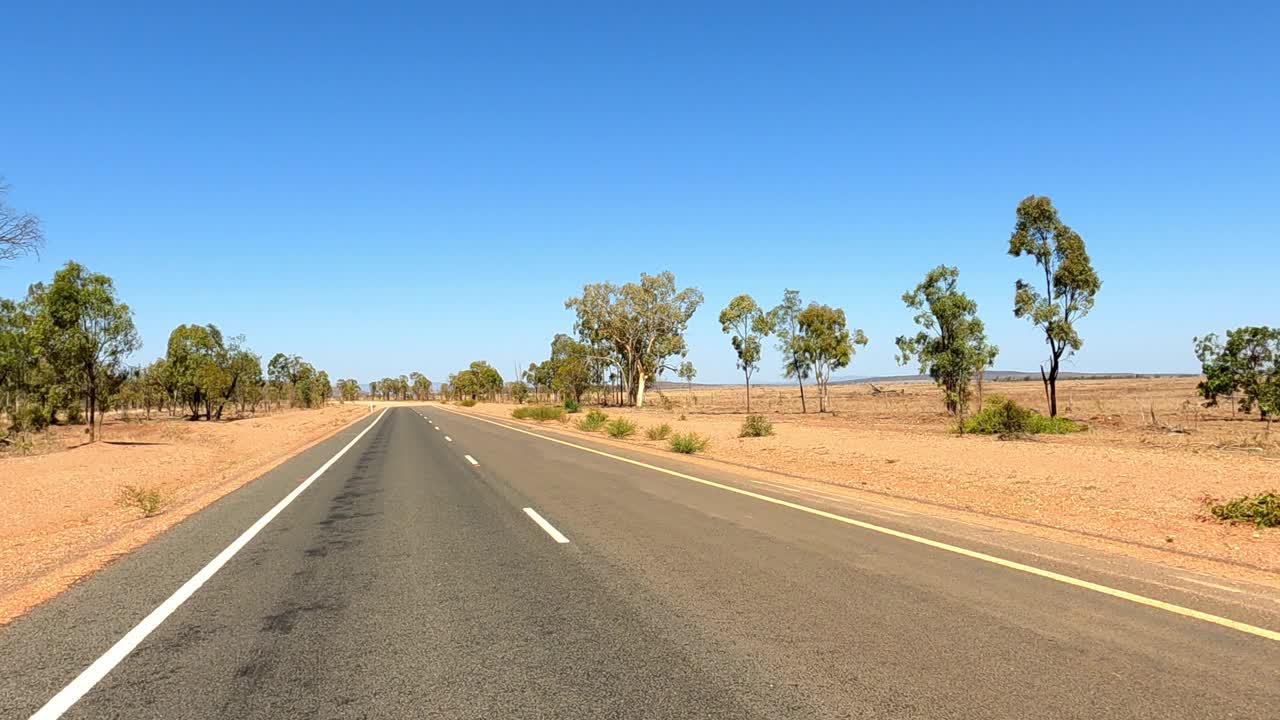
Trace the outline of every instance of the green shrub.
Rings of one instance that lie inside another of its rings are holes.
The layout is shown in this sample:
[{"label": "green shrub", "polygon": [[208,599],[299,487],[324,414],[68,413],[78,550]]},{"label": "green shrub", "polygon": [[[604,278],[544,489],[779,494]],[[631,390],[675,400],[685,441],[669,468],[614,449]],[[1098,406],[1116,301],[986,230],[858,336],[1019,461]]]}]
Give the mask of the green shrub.
[{"label": "green shrub", "polygon": [[707,440],[693,432],[676,434],[670,439],[670,449],[678,453],[691,454],[700,452],[704,450],[707,444]]},{"label": "green shrub", "polygon": [[79,404],[71,404],[65,411],[66,422],[70,425],[79,425],[84,423],[83,411]]},{"label": "green shrub", "polygon": [[563,402],[563,408],[568,413],[578,413],[580,410],[580,404],[578,401],[571,398],[566,398]]},{"label": "green shrub", "polygon": [[1251,523],[1260,528],[1271,527],[1280,527],[1280,494],[1272,492],[1251,496],[1245,496],[1220,504],[1210,503],[1209,512],[1215,518],[1221,521],[1231,523]]},{"label": "green shrub", "polygon": [[761,437],[773,435],[773,427],[771,421],[765,417],[760,415],[749,415],[741,427],[739,437]]},{"label": "green shrub", "polygon": [[1032,434],[1065,434],[1086,429],[1081,425],[1063,417],[1054,418],[1042,415],[1031,409],[1019,405],[1013,400],[998,396],[991,396],[982,411],[964,420],[963,432],[979,434],[992,434],[1004,437],[1013,437]]},{"label": "green shrub", "polygon": [[670,436],[672,429],[669,424],[664,423],[660,425],[651,427],[646,430],[646,437],[650,440],[665,440]]},{"label": "green shrub", "polygon": [[12,417],[12,430],[19,432],[37,432],[45,430],[49,423],[49,418],[45,408],[39,404],[27,404],[19,407]]},{"label": "green shrub", "polygon": [[624,418],[617,418],[606,425],[606,431],[609,436],[615,438],[625,438],[633,434],[636,430],[637,425],[633,422]]},{"label": "green shrub", "polygon": [[608,419],[608,415],[599,409],[592,409],[587,415],[576,423],[577,428],[584,431],[593,432],[601,430],[605,425]]},{"label": "green shrub", "polygon": [[538,421],[557,420],[562,419],[565,413],[562,407],[554,406],[523,406],[512,410],[512,416],[517,419],[530,419]]},{"label": "green shrub", "polygon": [[476,405],[477,401],[473,399],[466,399],[459,401],[459,405],[463,407],[472,407]]},{"label": "green shrub", "polygon": [[166,499],[159,489],[154,487],[125,485],[118,490],[117,503],[122,506],[140,509],[145,517],[151,517],[159,513],[165,503]]}]

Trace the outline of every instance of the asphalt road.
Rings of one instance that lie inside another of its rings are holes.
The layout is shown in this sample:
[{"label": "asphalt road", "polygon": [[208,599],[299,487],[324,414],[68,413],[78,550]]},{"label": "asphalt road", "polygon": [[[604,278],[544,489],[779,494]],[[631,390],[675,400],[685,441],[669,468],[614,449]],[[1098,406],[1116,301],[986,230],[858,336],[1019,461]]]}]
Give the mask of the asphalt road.
[{"label": "asphalt road", "polygon": [[[23,718],[36,712],[360,432],[368,431],[67,709],[67,718],[1184,718],[1280,718],[1280,641],[728,490],[749,481],[664,459],[646,461],[725,485],[706,485],[433,407],[391,409],[344,431],[181,523],[142,548],[0,631],[0,717]],[[805,506],[1212,614],[1276,630],[1265,600],[1253,606],[1105,570],[978,538],[926,518],[888,515],[813,496]]]}]

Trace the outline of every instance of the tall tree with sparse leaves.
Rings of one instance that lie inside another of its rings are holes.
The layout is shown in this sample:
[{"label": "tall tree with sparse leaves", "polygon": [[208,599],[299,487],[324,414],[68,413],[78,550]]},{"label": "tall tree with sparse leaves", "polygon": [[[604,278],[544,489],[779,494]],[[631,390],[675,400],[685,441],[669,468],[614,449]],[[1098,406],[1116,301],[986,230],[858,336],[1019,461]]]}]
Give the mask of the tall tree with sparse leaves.
[{"label": "tall tree with sparse leaves", "polygon": [[807,412],[806,400],[803,383],[810,375],[812,369],[799,347],[799,336],[798,317],[803,308],[798,290],[786,289],[781,303],[769,311],[769,321],[777,340],[777,348],[783,358],[783,373],[785,377],[797,379],[802,407],[802,414]]},{"label": "tall tree with sparse leaves", "polygon": [[750,385],[751,375],[757,370],[761,354],[761,339],[771,333],[772,329],[769,318],[761,309],[750,295],[742,294],[733,298],[721,312],[719,318],[724,333],[732,335],[732,344],[737,355],[737,367],[744,372],[746,392],[746,412],[751,413],[750,398]]},{"label": "tall tree with sparse leaves", "polygon": [[1049,349],[1049,372],[1041,368],[1050,416],[1057,416],[1056,384],[1062,358],[1070,355],[1082,348],[1082,341],[1076,329],[1076,323],[1090,312],[1102,283],[1091,264],[1082,237],[1062,221],[1049,198],[1032,195],[1021,201],[1017,207],[1015,228],[1010,238],[1008,254],[1017,257],[1029,254],[1044,273],[1043,293],[1032,283],[1019,279],[1015,286],[1014,313],[1017,318],[1025,317],[1044,332]]}]

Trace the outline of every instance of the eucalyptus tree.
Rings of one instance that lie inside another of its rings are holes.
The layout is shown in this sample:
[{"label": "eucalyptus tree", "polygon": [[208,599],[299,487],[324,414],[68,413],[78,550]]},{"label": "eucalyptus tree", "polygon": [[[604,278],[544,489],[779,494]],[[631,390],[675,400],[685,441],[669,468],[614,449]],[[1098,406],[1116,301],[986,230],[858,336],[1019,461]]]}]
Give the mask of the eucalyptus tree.
[{"label": "eucalyptus tree", "polygon": [[742,294],[733,298],[721,312],[719,318],[724,333],[731,334],[732,345],[737,355],[737,367],[744,372],[746,392],[746,412],[751,413],[750,398],[750,377],[758,368],[762,346],[761,340],[772,332],[770,317],[764,312],[750,295]]},{"label": "eucalyptus tree", "polygon": [[819,392],[820,412],[827,412],[829,408],[829,383],[833,371],[846,367],[851,363],[856,350],[855,346],[864,346],[868,344],[868,340],[861,329],[857,329],[851,334],[848,328],[845,314],[842,309],[812,303],[796,316],[799,335],[797,350],[812,369]]},{"label": "eucalyptus tree", "polygon": [[1019,279],[1015,285],[1014,316],[1027,319],[1043,331],[1049,348],[1049,372],[1040,367],[1051,417],[1057,414],[1056,383],[1059,375],[1061,360],[1079,350],[1083,343],[1074,325],[1091,311],[1101,282],[1091,263],[1081,236],[1064,223],[1048,197],[1031,195],[1021,201],[1017,207],[1015,228],[1010,238],[1008,253],[1014,257],[1030,255],[1044,273],[1043,293],[1032,283]]},{"label": "eucalyptus tree", "polygon": [[98,408],[126,378],[124,360],[141,346],[141,340],[134,325],[130,308],[118,299],[112,279],[105,275],[91,272],[78,263],[69,262],[55,274],[43,297],[43,302],[34,321],[39,333],[45,336],[53,361],[70,378],[83,397],[88,416],[90,441],[96,441]]},{"label": "eucalyptus tree", "polygon": [[906,365],[914,359],[918,360],[921,374],[928,374],[944,391],[944,400],[947,410],[959,417],[962,431],[971,396],[971,379],[994,362],[999,349],[988,343],[983,322],[977,317],[977,304],[957,289],[958,269],[940,265],[928,272],[914,290],[904,294],[902,298],[907,307],[917,311],[913,321],[922,328],[915,336],[899,336],[896,340],[899,364]]},{"label": "eucalyptus tree", "polygon": [[777,340],[776,347],[783,358],[783,373],[785,377],[797,379],[802,407],[802,413],[807,413],[806,400],[803,381],[811,376],[812,368],[805,355],[800,350],[799,345],[800,339],[798,317],[803,308],[798,290],[786,289],[781,303],[769,311],[769,321]]},{"label": "eucalyptus tree", "polygon": [[646,383],[651,380],[672,356],[684,357],[687,352],[684,335],[689,319],[704,300],[697,288],[677,289],[674,275],[668,271],[655,275],[641,274],[640,281],[617,285],[605,282],[586,285],[581,296],[568,299],[564,305],[576,313],[575,330],[588,345],[608,347],[620,371],[620,379],[630,402],[638,407],[643,406]]}]

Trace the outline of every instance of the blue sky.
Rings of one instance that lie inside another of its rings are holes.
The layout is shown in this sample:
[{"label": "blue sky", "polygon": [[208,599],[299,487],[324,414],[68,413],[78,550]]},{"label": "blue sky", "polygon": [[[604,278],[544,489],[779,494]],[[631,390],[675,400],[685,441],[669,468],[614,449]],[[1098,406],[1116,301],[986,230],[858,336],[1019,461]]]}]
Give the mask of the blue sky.
[{"label": "blue sky", "polygon": [[[174,3],[128,9],[114,4],[20,3],[6,10],[5,106],[0,116],[0,171],[12,186],[11,204],[42,216],[49,244],[43,256],[0,267],[0,295],[15,297],[70,257],[114,277],[144,337],[143,361],[162,354],[169,329],[182,322],[213,322],[265,355],[295,351],[337,377],[377,378],[417,369],[438,380],[473,359],[486,358],[504,373],[545,357],[551,336],[572,326],[562,303],[585,283],[668,269],[707,295],[687,337],[702,380],[733,382],[740,377],[715,315],[733,295],[745,291],[770,306],[791,286],[809,299],[841,306],[872,341],[844,374],[895,374],[893,338],[913,329],[900,298],[931,266],[954,263],[1001,350],[998,368],[1034,370],[1045,353],[1036,329],[1011,317],[1013,282],[1035,272],[1030,261],[1005,255],[1015,204],[1029,193],[1048,195],[1086,242],[1104,283],[1094,313],[1080,325],[1086,346],[1066,367],[1078,371],[1194,371],[1191,336],[1245,324],[1280,324],[1275,281],[1279,263],[1280,55],[1271,33],[1280,21],[1275,4],[989,3],[692,4],[680,3],[380,4]],[[777,356],[768,354],[759,380],[777,378]]]}]

